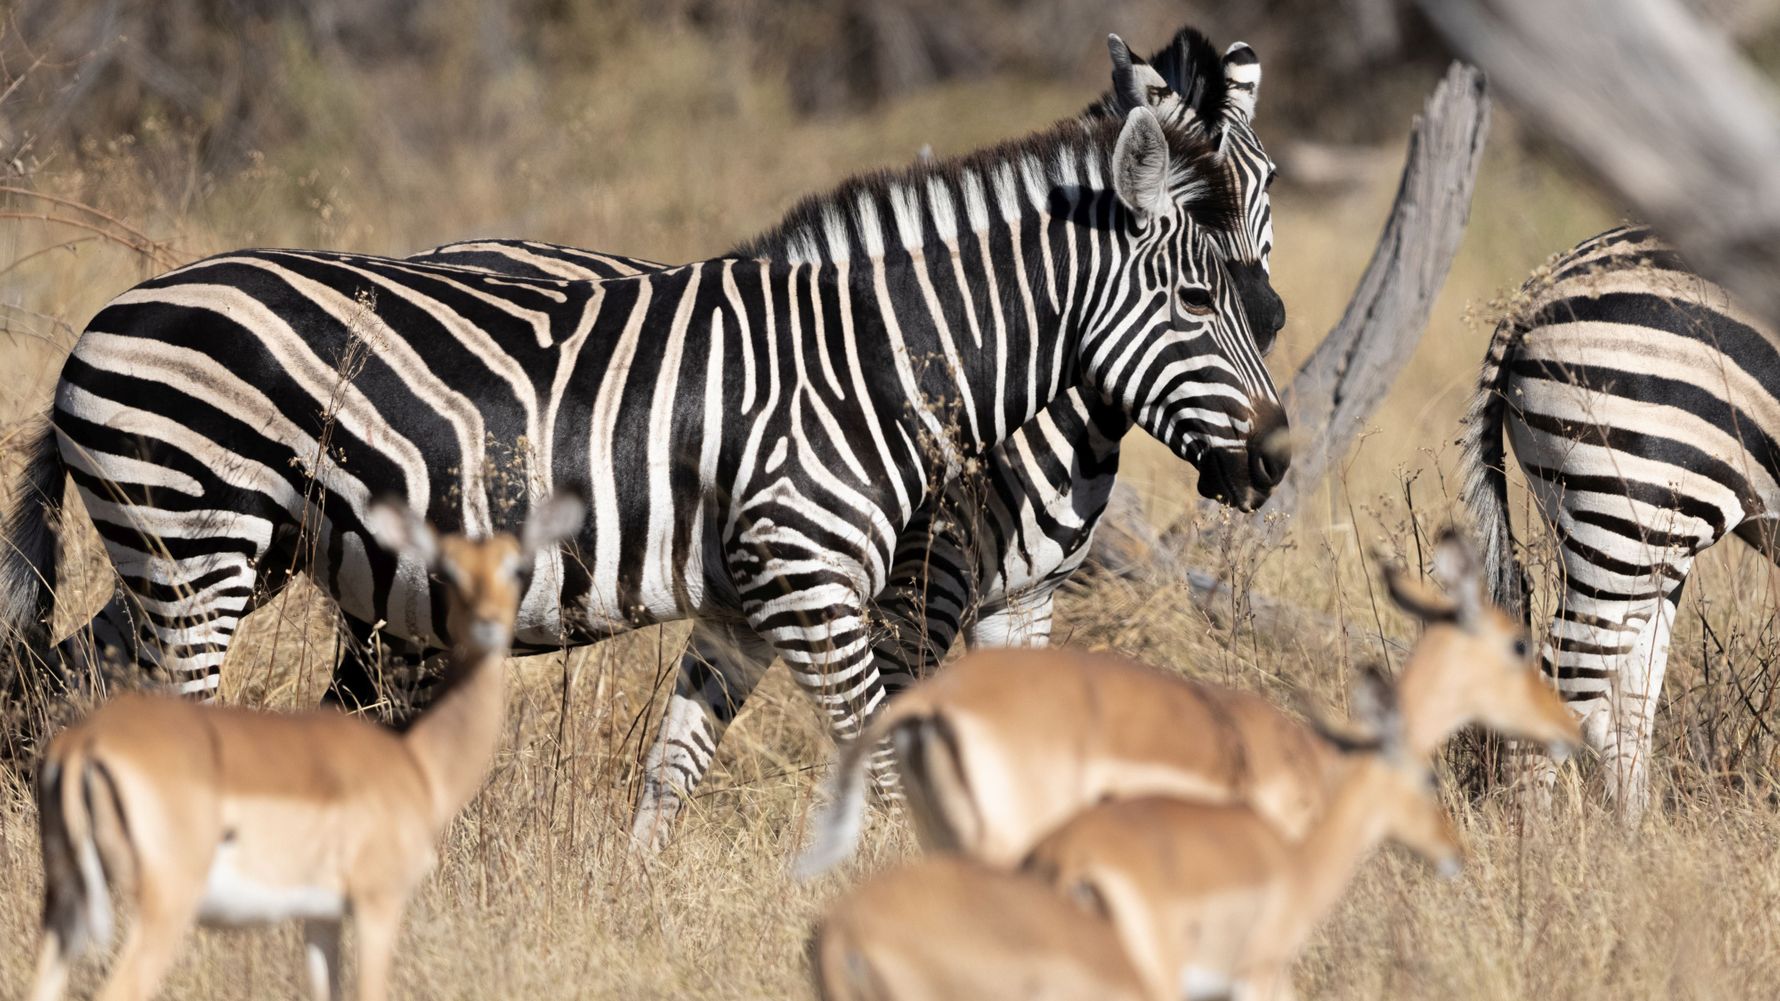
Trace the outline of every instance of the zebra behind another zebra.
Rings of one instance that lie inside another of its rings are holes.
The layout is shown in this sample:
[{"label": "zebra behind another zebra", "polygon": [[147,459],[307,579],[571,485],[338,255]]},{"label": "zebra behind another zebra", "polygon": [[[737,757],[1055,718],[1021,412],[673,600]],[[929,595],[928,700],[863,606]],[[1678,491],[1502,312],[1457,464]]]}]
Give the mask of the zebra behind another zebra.
[{"label": "zebra behind another zebra", "polygon": [[[1696,555],[1732,533],[1777,558],[1771,525],[1780,504],[1780,338],[1740,311],[1721,288],[1690,272],[1674,252],[1644,228],[1622,227],[1582,242],[1524,286],[1517,308],[1494,332],[1463,437],[1466,497],[1478,524],[1497,601],[1509,607],[1524,601],[1525,585],[1512,550],[1502,444],[1504,426],[1528,483],[1560,543],[1564,591],[1542,652],[1543,667],[1583,721],[1584,739],[1601,754],[1607,795],[1633,818],[1648,808],[1653,723],[1681,591]],[[1545,791],[1556,776],[1551,760],[1527,752],[1522,765]]]},{"label": "zebra behind another zebra", "polygon": [[[899,541],[889,585],[876,601],[876,620],[888,630],[875,646],[879,670],[891,692],[911,682],[943,657],[961,631],[971,645],[1043,645],[1049,638],[1055,592],[1081,565],[1114,484],[1121,441],[1131,418],[1075,387],[987,454],[980,474],[955,480],[919,512]],[[1241,204],[1240,224],[1213,235],[1257,344],[1264,354],[1283,322],[1284,310],[1267,277],[1272,235],[1268,189],[1275,171],[1252,129],[1261,69],[1251,48],[1238,42],[1221,55],[1201,33],[1185,27],[1146,64],[1159,76],[1146,84],[1179,96],[1202,121],[1211,123]],[[684,803],[707,773],[724,733],[772,661],[773,652],[715,623],[695,623],[664,717],[647,757],[633,831],[640,846],[659,847]],[[474,240],[445,245],[410,259],[532,277],[608,278],[661,270],[655,262],[533,241]],[[344,662],[339,696],[343,702],[368,704],[378,696],[360,658]],[[1088,107],[1083,117],[1116,115],[1116,100],[1109,94]]]},{"label": "zebra behind another zebra", "polygon": [[[49,423],[29,446],[25,501],[12,512],[1,580],[8,617],[42,635],[53,603],[55,536],[50,526],[65,471],[73,477],[127,590],[123,657],[170,671],[188,692],[211,692],[239,619],[300,571],[309,572],[350,618],[435,649],[447,645],[426,573],[369,543],[362,517],[373,498],[399,493],[444,530],[483,533],[520,521],[536,491],[577,484],[591,499],[590,517],[569,551],[541,555],[517,625],[520,650],[554,650],[685,615],[739,624],[786,661],[844,739],[884,696],[864,627],[864,602],[886,584],[897,539],[932,490],[1076,384],[1091,387],[1200,469],[1207,490],[1245,509],[1261,503],[1287,464],[1283,411],[1217,262],[1202,230],[1231,224],[1229,179],[1203,126],[1188,114],[1157,117],[1130,63],[1114,71],[1123,118],[1062,126],[953,161],[862,177],[801,205],[749,254],[603,282],[541,281],[351,254],[253,250],[213,257],[138,285],[96,315],[64,368]],[[522,468],[507,486],[484,471],[506,457]]]}]

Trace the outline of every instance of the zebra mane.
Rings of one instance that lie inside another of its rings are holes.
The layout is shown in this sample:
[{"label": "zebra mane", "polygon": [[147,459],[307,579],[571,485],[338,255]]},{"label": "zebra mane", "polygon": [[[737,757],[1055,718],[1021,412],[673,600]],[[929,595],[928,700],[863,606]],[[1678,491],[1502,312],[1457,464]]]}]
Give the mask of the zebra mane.
[{"label": "zebra mane", "polygon": [[[1029,213],[1049,211],[1052,189],[1072,187],[1112,190],[1111,158],[1124,118],[1069,119],[1042,131],[953,158],[917,162],[902,168],[879,170],[851,177],[829,192],[804,198],[777,225],[732,250],[734,256],[811,263],[881,256],[893,243],[917,250],[934,234],[947,241],[966,233],[979,233]],[[1214,140],[1198,122],[1163,125],[1170,156],[1169,186],[1173,199],[1195,223],[1212,230],[1229,232],[1241,219],[1238,192]]]},{"label": "zebra mane", "polygon": [[[1147,62],[1199,117],[1215,131],[1223,128],[1229,114],[1227,100],[1229,86],[1222,56],[1204,35],[1192,27],[1182,27],[1166,47],[1152,55]],[[1110,89],[1082,111],[1080,117],[1090,119],[1120,117],[1119,103]]]}]

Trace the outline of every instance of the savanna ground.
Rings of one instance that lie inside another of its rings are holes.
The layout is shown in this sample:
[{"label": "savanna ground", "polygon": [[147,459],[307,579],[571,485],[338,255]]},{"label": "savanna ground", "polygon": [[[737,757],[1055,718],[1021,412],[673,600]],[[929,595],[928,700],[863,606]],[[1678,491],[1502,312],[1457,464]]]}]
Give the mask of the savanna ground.
[{"label": "savanna ground", "polygon": [[[678,261],[716,252],[770,222],[796,198],[860,168],[904,160],[926,143],[942,155],[1029,130],[1075,110],[1103,84],[994,76],[933,88],[869,111],[811,119],[793,115],[784,88],[706,42],[670,34],[548,85],[516,143],[447,145],[447,154],[417,158],[382,140],[390,115],[300,61],[282,68],[291,98],[341,115],[304,145],[263,149],[243,171],[204,172],[179,126],[160,120],[47,165],[30,180],[34,191],[86,201],[156,240],[167,263],[244,245],[316,246],[404,254],[470,235],[529,236]],[[804,943],[824,900],[913,847],[900,820],[878,819],[855,866],[807,887],[786,878],[828,745],[814,710],[777,671],[735,724],[675,843],[649,868],[627,859],[625,828],[642,757],[685,632],[669,625],[563,655],[515,661],[509,739],[486,790],[452,827],[439,870],[411,906],[397,984],[407,997],[795,998],[809,996]],[[1702,558],[1683,608],[1658,733],[1661,809],[1627,831],[1573,782],[1553,815],[1523,826],[1500,793],[1450,798],[1470,845],[1470,866],[1446,883],[1392,851],[1370,864],[1301,967],[1298,986],[1312,997],[1578,998],[1771,997],[1780,978],[1780,822],[1773,802],[1774,570],[1742,545],[1730,542]],[[1280,695],[1297,686],[1337,703],[1351,670],[1415,628],[1386,607],[1369,552],[1415,555],[1456,509],[1456,430],[1498,305],[1541,260],[1615,221],[1615,210],[1515,141],[1514,123],[1498,113],[1467,236],[1419,351],[1337,476],[1307,502],[1281,548],[1198,554],[1200,564],[1351,628],[1276,636],[1206,620],[1176,581],[1097,582],[1063,599],[1057,639]],[[107,298],[159,269],[140,253],[35,214],[118,228],[74,208],[11,195],[0,213],[0,434],[42,409],[76,331]],[[1282,384],[1341,312],[1393,194],[1400,137],[1346,190],[1277,189],[1275,276],[1291,318],[1271,366]],[[330,606],[302,585],[256,615],[234,644],[224,681],[227,699],[279,708],[313,704],[335,652]],[[252,999],[301,993],[298,938],[291,930],[200,934],[167,988],[168,995]],[[34,807],[26,786],[9,773],[0,789],[0,994],[22,993],[39,909]],[[66,534],[60,628],[85,620],[109,586],[97,546],[75,503]],[[1158,524],[1172,520],[1192,494],[1190,472],[1139,435],[1125,463]],[[1545,546],[1523,502],[1514,512],[1523,537]]]}]

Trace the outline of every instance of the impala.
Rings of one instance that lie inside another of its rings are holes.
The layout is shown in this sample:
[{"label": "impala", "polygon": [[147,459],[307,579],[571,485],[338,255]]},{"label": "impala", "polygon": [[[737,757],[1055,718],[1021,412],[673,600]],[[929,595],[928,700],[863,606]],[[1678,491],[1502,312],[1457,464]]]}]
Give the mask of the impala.
[{"label": "impala", "polygon": [[[872,750],[887,739],[897,757],[911,818],[929,850],[958,851],[1001,868],[1017,864],[1038,839],[1086,806],[1108,798],[1154,795],[1250,805],[1289,838],[1300,838],[1325,808],[1343,768],[1339,752],[1306,724],[1257,695],[1170,675],[1111,656],[1056,649],[981,651],[900,696],[841,754],[831,776],[828,803],[796,868],[806,878],[846,858],[858,836],[864,808],[864,765]],[[1445,594],[1392,569],[1385,576],[1394,601],[1427,624],[1408,656],[1399,687],[1406,750],[1424,761],[1456,730],[1474,722],[1562,750],[1579,740],[1578,723],[1535,670],[1525,629],[1484,600],[1473,555],[1450,530],[1435,547],[1434,574],[1445,586]]]},{"label": "impala", "polygon": [[100,999],[150,998],[193,924],[242,925],[301,919],[313,998],[338,997],[340,923],[350,913],[355,927],[359,998],[384,999],[402,914],[410,893],[435,863],[435,845],[449,822],[480,788],[498,744],[504,719],[504,665],[521,596],[538,554],[580,525],[583,503],[560,495],[535,509],[520,539],[504,533],[479,541],[453,535],[440,537],[408,510],[373,505],[366,525],[382,547],[426,566],[445,583],[444,639],[453,651],[441,698],[403,734],[330,710],[278,715],[141,693],[118,697],[53,740],[39,775],[40,828],[45,880],[44,923],[32,999],[47,1001],[61,996],[71,960],[111,937],[110,889],[115,885],[134,905],[135,917]]},{"label": "impala", "polygon": [[1174,995],[1147,992],[1108,920],[1076,906],[1033,877],[989,868],[960,857],[934,856],[877,875],[857,887],[829,910],[816,931],[815,960],[818,994],[825,1001],[1117,1001],[1168,1001]]},{"label": "impala", "polygon": [[1115,800],[1087,809],[1038,843],[1024,868],[1110,918],[1151,993],[1184,998],[1224,997],[1275,999],[1290,996],[1290,967],[1314,928],[1339,899],[1361,860],[1385,837],[1403,842],[1448,874],[1457,872],[1462,851],[1441,805],[1427,759],[1408,750],[1394,704],[1395,692],[1381,674],[1373,674],[1355,702],[1355,720],[1374,735],[1366,744],[1344,744],[1340,774],[1319,817],[1299,841],[1288,840],[1266,817],[1244,804],[1216,805],[1163,797]]}]

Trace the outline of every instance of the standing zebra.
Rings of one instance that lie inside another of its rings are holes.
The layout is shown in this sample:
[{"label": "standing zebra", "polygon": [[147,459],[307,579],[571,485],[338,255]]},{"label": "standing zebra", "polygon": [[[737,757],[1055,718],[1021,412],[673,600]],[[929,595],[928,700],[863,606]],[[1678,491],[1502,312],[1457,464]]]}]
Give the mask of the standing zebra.
[{"label": "standing zebra", "polygon": [[[1132,424],[1126,413],[1074,387],[987,455],[979,475],[956,478],[919,512],[899,540],[889,585],[876,603],[876,618],[891,629],[875,644],[878,668],[891,691],[905,685],[943,657],[961,630],[972,645],[1044,644],[1049,638],[1054,592],[1081,564],[1113,485],[1121,440]],[[1233,288],[1247,315],[1263,355],[1285,319],[1283,308],[1267,277],[1272,240],[1268,187],[1276,171],[1252,130],[1261,68],[1251,48],[1237,42],[1222,57],[1200,33],[1185,27],[1147,63],[1133,58],[1133,72],[1143,74],[1147,100],[1161,113],[1177,113],[1182,104],[1213,129],[1240,201],[1240,224],[1212,234]],[[723,734],[770,664],[773,651],[701,622],[693,629],[661,727],[644,763],[644,781],[633,828],[639,844],[658,848],[686,800],[708,770]],[[445,245],[411,259],[534,277],[608,278],[662,269],[659,263],[530,241],[468,241]],[[367,704],[378,695],[361,659],[347,659],[338,683],[340,701]],[[1116,115],[1117,100],[1109,93],[1088,107],[1086,119]]]},{"label": "standing zebra", "polygon": [[770,646],[827,713],[835,735],[849,738],[884,696],[864,623],[865,604],[887,581],[897,539],[933,490],[1077,384],[1113,403],[1202,472],[1203,491],[1250,510],[1279,482],[1287,462],[1283,412],[1252,340],[1242,336],[1225,275],[1201,227],[1228,228],[1234,204],[1228,175],[1204,127],[1189,114],[1156,115],[1130,62],[1114,69],[1122,117],[1067,124],[958,159],[858,178],[796,207],[778,229],[729,257],[606,281],[546,281],[352,254],[257,250],[220,255],[142,283],[92,319],[64,368],[48,423],[29,446],[24,501],[12,512],[0,578],[9,618],[41,634],[54,598],[54,512],[65,471],[80,490],[126,591],[111,617],[124,657],[171,672],[186,692],[210,692],[239,619],[301,570],[310,573],[350,619],[434,650],[449,645],[424,569],[376,547],[362,525],[370,501],[396,493],[445,531],[489,532],[522,521],[531,496],[564,485],[590,496],[590,517],[568,550],[540,555],[516,628],[516,649],[549,651],[683,616],[720,622],[745,643]]},{"label": "standing zebra", "polygon": [[[1582,242],[1527,283],[1512,314],[1498,325],[1485,360],[1463,440],[1464,495],[1479,525],[1498,602],[1523,602],[1526,588],[1512,551],[1502,446],[1504,424],[1531,489],[1561,543],[1564,593],[1541,654],[1544,669],[1583,721],[1585,740],[1602,755],[1606,791],[1628,817],[1646,810],[1653,721],[1682,587],[1696,555],[1731,533],[1775,557],[1769,522],[1780,502],[1780,339],[1737,309],[1722,289],[1690,272],[1673,251],[1645,229],[1624,226]],[[1543,790],[1556,778],[1551,760],[1532,756],[1525,766]]]}]

